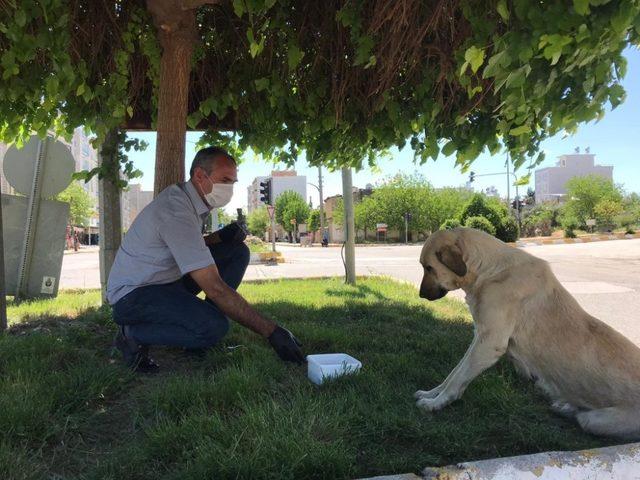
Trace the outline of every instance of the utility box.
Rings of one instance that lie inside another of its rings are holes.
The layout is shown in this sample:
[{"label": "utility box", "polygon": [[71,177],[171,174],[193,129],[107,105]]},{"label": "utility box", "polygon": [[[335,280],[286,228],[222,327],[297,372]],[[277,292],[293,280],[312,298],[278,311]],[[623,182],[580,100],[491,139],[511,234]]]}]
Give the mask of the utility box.
[{"label": "utility box", "polygon": [[[24,298],[55,297],[58,291],[65,243],[66,228],[69,212],[69,204],[53,200],[43,200],[40,205],[38,214],[35,220],[35,233],[33,239],[33,246],[29,272],[25,282]],[[5,282],[7,294],[15,294],[18,287],[18,280],[25,235],[25,220],[28,209],[28,197],[2,194],[2,205],[3,233],[5,253]]]}]

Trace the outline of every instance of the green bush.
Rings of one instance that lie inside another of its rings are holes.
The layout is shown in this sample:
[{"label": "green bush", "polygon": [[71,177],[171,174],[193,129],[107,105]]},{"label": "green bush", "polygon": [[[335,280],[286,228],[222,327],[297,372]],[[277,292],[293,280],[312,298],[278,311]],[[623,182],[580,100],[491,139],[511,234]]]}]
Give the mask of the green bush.
[{"label": "green bush", "polygon": [[499,229],[505,216],[496,205],[490,205],[484,195],[476,193],[465,206],[462,211],[459,221],[467,227],[467,220],[471,217],[484,217],[493,227],[493,231],[492,236]]},{"label": "green bush", "polygon": [[461,226],[461,224],[459,220],[452,218],[451,218],[444,221],[440,227],[440,230],[447,230],[456,228]]},{"label": "green bush", "polygon": [[566,216],[561,220],[561,225],[564,230],[566,238],[575,238],[576,236],[575,230],[580,226],[579,220],[572,216]]},{"label": "green bush", "polygon": [[620,225],[625,228],[625,234],[634,234],[635,232],[634,225],[635,227],[636,220],[632,214],[628,213],[624,213],[615,218],[616,223]]},{"label": "green bush", "polygon": [[518,240],[520,232],[518,224],[516,219],[511,216],[506,216],[503,220],[500,226],[496,231],[496,237],[504,242],[514,242]]},{"label": "green bush", "polygon": [[488,219],[482,216],[473,216],[467,218],[465,224],[466,227],[472,228],[483,231],[490,234],[495,236],[496,233],[496,229]]},{"label": "green bush", "polygon": [[535,206],[529,210],[525,209],[523,212],[522,225],[522,236],[529,237],[541,235],[542,236],[550,236],[555,227],[559,226],[559,210],[558,206],[547,203],[543,203]]}]

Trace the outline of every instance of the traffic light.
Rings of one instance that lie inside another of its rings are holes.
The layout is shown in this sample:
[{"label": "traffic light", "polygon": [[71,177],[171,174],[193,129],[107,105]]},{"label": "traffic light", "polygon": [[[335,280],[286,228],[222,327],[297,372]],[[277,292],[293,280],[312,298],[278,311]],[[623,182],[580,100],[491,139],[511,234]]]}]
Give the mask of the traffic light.
[{"label": "traffic light", "polygon": [[271,189],[271,178],[260,182],[260,201],[267,205],[271,205],[271,198],[272,194]]},{"label": "traffic light", "polygon": [[469,174],[469,183],[470,183],[474,182],[475,176],[475,172],[471,171]]},{"label": "traffic light", "polygon": [[412,219],[412,214],[407,212],[407,213],[404,214],[404,217],[407,222],[410,222]]}]

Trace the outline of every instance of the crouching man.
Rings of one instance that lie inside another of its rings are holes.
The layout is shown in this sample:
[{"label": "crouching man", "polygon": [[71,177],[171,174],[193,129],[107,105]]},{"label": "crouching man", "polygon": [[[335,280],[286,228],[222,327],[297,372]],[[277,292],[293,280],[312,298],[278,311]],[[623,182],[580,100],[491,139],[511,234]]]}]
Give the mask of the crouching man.
[{"label": "crouching man", "polygon": [[[166,188],[137,216],[124,238],[118,251],[108,279],[107,300],[113,308],[113,319],[120,327],[115,342],[127,365],[136,371],[153,372],[159,367],[147,354],[151,345],[176,346],[195,353],[202,353],[220,341],[229,330],[229,318],[267,339],[282,360],[301,363],[305,360],[298,341],[291,332],[260,315],[236,291],[242,280],[249,261],[249,250],[244,241],[246,234],[236,222],[203,238],[203,225],[211,209],[224,206],[230,201],[237,178],[237,162],[225,151],[214,146],[198,151],[191,166],[189,181]],[[196,297],[202,290],[206,294],[206,301]]]}]

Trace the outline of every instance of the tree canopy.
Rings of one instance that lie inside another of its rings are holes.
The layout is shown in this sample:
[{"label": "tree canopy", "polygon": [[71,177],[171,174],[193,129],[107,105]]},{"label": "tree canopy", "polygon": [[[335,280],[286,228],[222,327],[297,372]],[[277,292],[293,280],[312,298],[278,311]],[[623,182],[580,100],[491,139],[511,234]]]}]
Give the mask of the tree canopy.
[{"label": "tree canopy", "polygon": [[291,232],[295,229],[295,225],[304,224],[307,220],[310,213],[310,209],[308,205],[300,194],[292,190],[287,190],[278,196],[275,203],[275,210],[276,222],[282,226],[285,231]]},{"label": "tree canopy", "polygon": [[[293,0],[227,0],[195,9],[196,28],[188,91],[188,126],[208,130],[206,141],[243,150],[250,148],[263,156],[291,163],[303,149],[312,164],[361,166],[389,147],[410,145],[420,163],[456,152],[458,165],[465,168],[486,148],[495,153],[504,142],[517,166],[542,160],[538,145],[546,137],[602,116],[608,104],[615,108],[625,97],[620,82],[627,68],[622,49],[638,42],[640,30],[640,3],[636,0],[549,0],[464,0],[445,2],[410,0],[357,0],[346,2],[297,2]],[[144,0],[91,2],[84,0],[24,0],[0,3],[0,141],[19,141],[34,131],[42,135],[49,129],[68,135],[81,124],[97,134],[99,143],[111,128],[154,129],[157,111],[161,42]],[[205,2],[183,0],[183,8],[192,8]],[[166,160],[183,164],[183,157]]]}]

